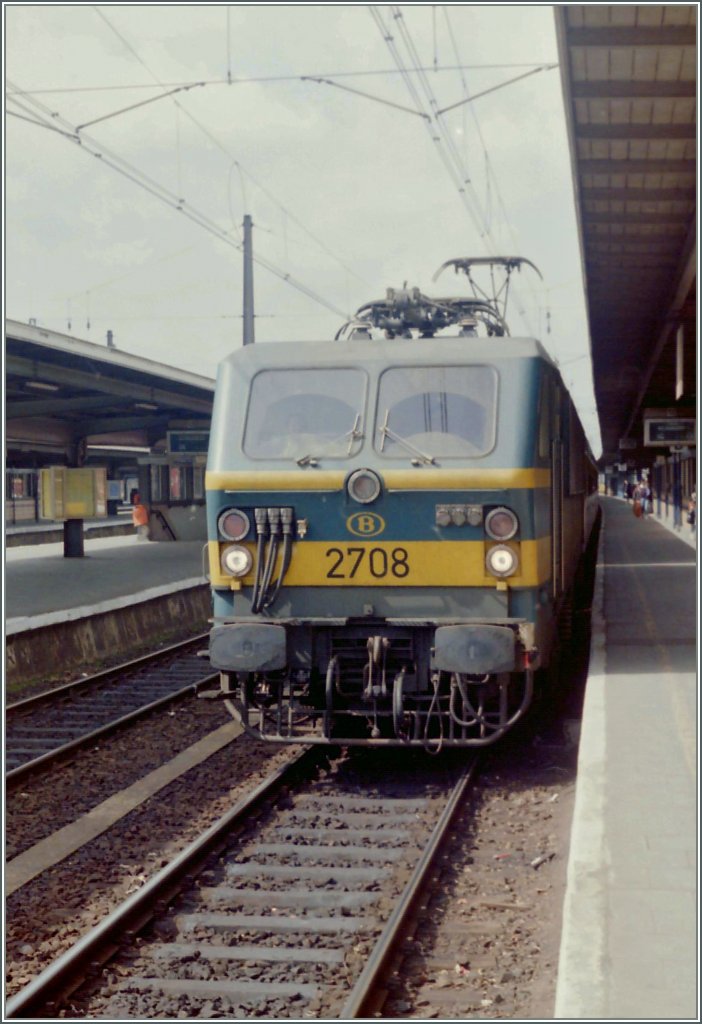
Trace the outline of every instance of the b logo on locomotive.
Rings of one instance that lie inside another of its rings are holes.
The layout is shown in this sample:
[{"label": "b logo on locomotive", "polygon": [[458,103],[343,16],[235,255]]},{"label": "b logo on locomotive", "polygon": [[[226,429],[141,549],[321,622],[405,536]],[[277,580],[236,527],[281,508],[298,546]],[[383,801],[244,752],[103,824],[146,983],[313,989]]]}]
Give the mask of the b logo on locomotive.
[{"label": "b logo on locomotive", "polygon": [[346,526],[349,531],[356,536],[365,537],[370,537],[377,536],[383,532],[386,525],[384,519],[380,516],[376,514],[367,512],[361,512],[351,515],[346,522]]}]

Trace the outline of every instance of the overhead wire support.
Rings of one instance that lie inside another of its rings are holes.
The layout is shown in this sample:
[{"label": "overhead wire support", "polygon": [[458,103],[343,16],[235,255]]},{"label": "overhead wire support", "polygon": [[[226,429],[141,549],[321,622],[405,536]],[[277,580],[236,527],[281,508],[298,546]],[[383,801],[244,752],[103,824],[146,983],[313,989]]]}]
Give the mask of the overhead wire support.
[{"label": "overhead wire support", "polygon": [[[443,118],[447,108],[439,108],[432,86],[420,59],[400,7],[392,4],[390,10],[411,63],[411,69],[406,66],[393,37],[377,8],[372,5],[369,9],[418,109],[423,111],[425,101],[431,113],[427,127],[433,142],[437,145],[439,154],[487,251],[494,255],[495,247],[491,237],[491,230],[467,168],[450,131]],[[466,95],[460,106],[470,102],[467,85],[452,29],[444,5],[444,12],[456,59],[456,65],[461,71],[461,79]],[[425,98],[424,102],[419,95],[410,71],[415,74]],[[475,114],[471,107],[485,155],[487,160],[487,151]],[[524,308],[519,308],[528,330],[533,333]],[[529,74],[545,68],[541,63],[537,68],[531,67]],[[498,189],[498,197],[504,213],[504,205]],[[517,289],[513,288],[514,296],[518,297]]]},{"label": "overhead wire support", "polygon": [[470,95],[459,101],[437,111],[437,116],[448,112],[505,87],[543,70],[551,70],[560,66],[556,63],[535,68],[521,75],[512,78],[480,92]]},{"label": "overhead wire support", "polygon": [[180,86],[158,96],[141,101],[77,126],[76,131],[79,132],[83,129],[117,116],[155,102],[173,95],[179,92],[187,91],[198,86],[204,86],[206,82],[198,82],[191,85]]},{"label": "overhead wire support", "polygon": [[430,120],[429,115],[417,110],[402,105],[380,97],[375,96],[360,90],[343,85],[330,79],[311,77],[313,76],[302,76],[301,81],[306,81],[329,85],[345,91],[417,116]]},{"label": "overhead wire support", "polygon": [[[36,99],[27,96],[26,102],[39,110],[37,116],[49,117],[59,122],[63,129],[58,132],[85,152],[99,159],[112,169],[145,190],[154,197],[182,214],[187,218],[229,246],[242,252],[242,244],[231,237],[228,232],[194,207],[187,204],[174,193],[99,143],[86,134],[76,135],[74,126],[56,112],[52,112]],[[345,318],[349,315],[328,301],[288,273],[269,261],[254,254],[254,261],[275,276],[336,315]],[[36,125],[57,131],[52,123],[37,121]],[[21,91],[13,87],[18,95],[22,95]]]},{"label": "overhead wire support", "polygon": [[[391,11],[412,63],[412,69],[417,75],[431,113],[425,121],[426,127],[444,165],[459,194],[460,198],[480,237],[484,239],[486,232],[478,201],[470,182],[470,176],[445,126],[436,115],[438,104],[405,25],[401,9],[397,7],[391,7]],[[417,109],[426,113],[423,100],[418,91],[409,68],[407,67],[391,33],[385,25],[377,7],[371,5],[370,12],[400,72]]]},{"label": "overhead wire support", "polygon": [[[216,147],[236,165],[242,175],[244,174],[277,206],[299,226],[302,231],[306,234],[348,273],[354,274],[359,280],[363,280],[338,257],[292,214],[262,185],[247,171],[242,166],[231,151],[215,136],[184,106],[175,98],[173,103]],[[164,85],[134,48],[115,27],[102,11],[95,7],[96,11],[105,23],[159,85]],[[239,233],[238,224],[235,229]]]},{"label": "overhead wire support", "polygon": [[[77,134],[71,134],[52,125],[34,119],[11,110],[6,110],[7,115],[16,117],[26,122],[58,133],[75,141],[79,141],[79,138]],[[8,100],[12,99],[9,96]]]},{"label": "overhead wire support", "polygon": [[[310,238],[332,259],[337,263],[348,273],[363,281],[364,279],[351,269],[307,228],[304,224],[289,211],[259,182],[247,171],[243,167],[230,150],[214,135],[184,106],[175,98],[173,103],[216,147],[236,165],[242,175],[244,174],[281,210]],[[123,44],[151,76],[160,87],[165,86],[141,57],[135,49],[115,27],[103,12],[95,6],[95,10],[106,24]],[[204,81],[196,84],[206,85],[211,83]],[[300,76],[292,76],[299,81]],[[219,80],[219,84],[224,84],[224,80]],[[235,79],[230,84],[238,84]],[[236,224],[237,234],[239,230]]]},{"label": "overhead wire support", "polygon": [[[472,103],[466,102],[477,97],[478,93],[470,97],[468,85],[464,72],[460,53],[447,6],[442,4],[442,9],[456,65],[460,67],[460,77],[464,95],[464,107],[468,105],[485,158],[486,174],[486,185],[488,189],[492,178],[497,198],[498,204],[508,231],[513,241],[515,251],[520,248],[506,210],[499,183],[489,157],[488,150],[481,128],[476,109]],[[523,306],[517,287],[513,284],[512,289],[518,304],[518,310],[524,321],[530,333],[534,333]],[[527,285],[534,301],[538,304],[538,299],[532,284],[531,279],[527,276]],[[545,66],[542,64],[532,70],[541,70]],[[488,226],[487,234],[491,235],[491,230]],[[558,65],[548,65],[549,69]]]}]

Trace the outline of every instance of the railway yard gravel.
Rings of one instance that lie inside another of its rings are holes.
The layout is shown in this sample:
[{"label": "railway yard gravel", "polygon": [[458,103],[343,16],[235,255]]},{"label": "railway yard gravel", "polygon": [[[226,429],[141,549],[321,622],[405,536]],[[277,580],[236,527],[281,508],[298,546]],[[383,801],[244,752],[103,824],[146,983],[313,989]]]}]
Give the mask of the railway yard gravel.
[{"label": "railway yard gravel", "polygon": [[407,943],[404,961],[389,985],[389,995],[383,1017],[427,1019],[548,1019],[553,1018],[562,911],[575,789],[578,726],[567,722],[564,735],[509,737],[500,748],[490,753],[464,811],[454,828],[453,842],[427,910]]},{"label": "railway yard gravel", "polygon": [[[16,891],[6,899],[6,997],[14,994],[190,843],[231,806],[290,756],[289,748],[271,747],[242,736],[176,781],[167,786],[96,839]],[[6,794],[6,856],[8,860],[126,787],[230,719],[222,704],[194,699],[169,710],[157,712],[125,732],[105,740],[89,753],[81,753],[75,761]]]},{"label": "railway yard gravel", "polygon": [[[406,943],[407,955],[391,981],[383,1017],[429,1019],[546,1019],[552,1016],[577,748],[571,735],[559,728],[539,736],[531,730],[519,732],[489,753],[477,786],[454,832],[454,842],[426,914]],[[6,912],[6,995],[15,993],[216,820],[224,811],[290,756],[290,748],[270,747],[242,736],[127,815],[110,830],[8,897]],[[8,856],[13,856],[140,777],[229,718],[220,704],[200,700],[154,715],[128,732],[105,741],[91,754],[8,796],[7,825]],[[207,1011],[212,1018],[227,1016],[215,1006]],[[369,951],[358,947],[359,967]],[[299,1017],[310,1016],[301,1004]]]}]

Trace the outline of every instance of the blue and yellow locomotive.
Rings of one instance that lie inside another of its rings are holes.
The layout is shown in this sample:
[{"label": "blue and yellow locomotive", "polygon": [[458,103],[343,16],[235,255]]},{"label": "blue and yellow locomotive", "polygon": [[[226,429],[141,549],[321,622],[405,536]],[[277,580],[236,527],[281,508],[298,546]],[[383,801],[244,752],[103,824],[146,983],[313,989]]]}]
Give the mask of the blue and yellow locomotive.
[{"label": "blue and yellow locomotive", "polygon": [[[554,363],[536,340],[509,337],[503,317],[492,302],[449,298],[431,301],[416,290],[389,292],[385,300],[365,306],[334,342],[248,345],[227,358],[219,368],[206,477],[210,573],[215,607],[209,658],[220,674],[228,706],[249,732],[269,740],[359,745],[478,746],[496,741],[525,711],[531,702],[535,669],[547,665],[596,511],[596,473],[578,417]],[[454,337],[436,335],[455,324]]]}]

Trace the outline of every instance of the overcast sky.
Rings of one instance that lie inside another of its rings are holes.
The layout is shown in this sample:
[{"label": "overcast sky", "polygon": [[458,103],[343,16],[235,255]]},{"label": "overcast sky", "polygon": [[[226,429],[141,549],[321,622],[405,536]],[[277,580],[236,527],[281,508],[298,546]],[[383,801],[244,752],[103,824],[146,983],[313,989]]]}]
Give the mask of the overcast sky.
[{"label": "overcast sky", "polygon": [[[119,349],[214,378],[218,361],[242,343],[241,222],[248,211],[254,222],[255,278],[256,342],[331,339],[347,314],[405,281],[431,295],[468,293],[467,281],[448,271],[434,284],[431,276],[449,257],[523,255],[540,267],[543,283],[526,268],[513,278],[517,291],[506,313],[513,335],[537,335],[561,365],[596,453],[599,449],[570,167],[559,70],[535,69],[558,61],[551,6],[177,5],[30,5],[5,6],[6,88],[6,300],[5,315],[103,344],[109,328]],[[470,96],[478,97],[428,122],[415,110],[439,111]],[[410,88],[397,66],[412,68],[414,60],[429,71],[410,74]],[[332,78],[336,85],[301,80],[303,76]]]}]

